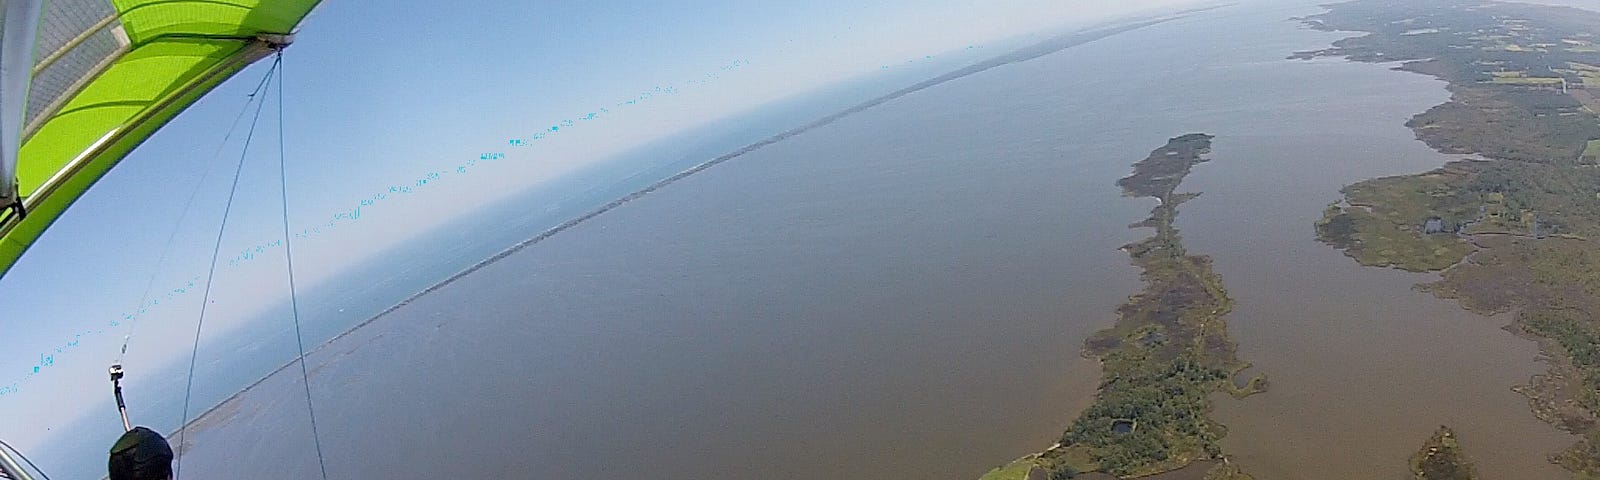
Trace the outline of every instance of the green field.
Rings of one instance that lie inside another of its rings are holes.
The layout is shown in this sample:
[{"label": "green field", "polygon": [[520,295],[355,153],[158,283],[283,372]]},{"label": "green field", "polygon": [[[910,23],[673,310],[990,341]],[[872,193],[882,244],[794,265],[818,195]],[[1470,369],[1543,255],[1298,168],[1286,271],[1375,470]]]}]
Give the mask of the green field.
[{"label": "green field", "polygon": [[981,477],[980,480],[1027,480],[1029,472],[1036,466],[1031,455],[1030,456],[1014,461],[1009,464],[991,470]]},{"label": "green field", "polygon": [[1559,85],[1563,83],[1562,78],[1538,77],[1495,76],[1491,79],[1491,83],[1506,85]]},{"label": "green field", "polygon": [[1450,195],[1449,185],[1462,182],[1470,173],[1461,168],[1446,168],[1423,175],[1380,178],[1355,184],[1343,189],[1349,206],[1331,205],[1316,226],[1319,239],[1341,249],[1364,265],[1392,267],[1410,271],[1433,271],[1443,269],[1459,261],[1472,250],[1464,240],[1450,233],[1428,234],[1422,229],[1428,218],[1437,218],[1449,229],[1478,219],[1479,206],[1483,203],[1476,195]]},{"label": "green field", "polygon": [[1600,140],[1589,140],[1587,143],[1582,155],[1585,159],[1585,163],[1595,163],[1595,159],[1600,159]]}]

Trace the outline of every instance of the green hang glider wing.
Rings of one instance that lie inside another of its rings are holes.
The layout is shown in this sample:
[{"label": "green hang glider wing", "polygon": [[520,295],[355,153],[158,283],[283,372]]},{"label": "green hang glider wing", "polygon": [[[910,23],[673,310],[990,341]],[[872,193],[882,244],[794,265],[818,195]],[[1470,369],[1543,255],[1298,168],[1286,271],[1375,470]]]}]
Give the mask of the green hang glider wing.
[{"label": "green hang glider wing", "polygon": [[16,185],[27,214],[21,218],[13,212],[0,213],[0,276],[4,273],[73,202],[138,145],[199,98],[248,65],[271,54],[276,46],[282,44],[320,0],[48,0],[43,5],[21,133],[23,139],[16,164]]}]

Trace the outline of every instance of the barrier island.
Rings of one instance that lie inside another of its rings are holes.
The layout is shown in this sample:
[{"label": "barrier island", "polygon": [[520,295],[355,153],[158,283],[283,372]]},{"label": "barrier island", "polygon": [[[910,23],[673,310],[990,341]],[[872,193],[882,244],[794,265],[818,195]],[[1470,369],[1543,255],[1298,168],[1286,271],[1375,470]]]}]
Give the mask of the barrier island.
[{"label": "barrier island", "polygon": [[1128,196],[1154,198],[1158,202],[1148,218],[1129,227],[1153,229],[1153,236],[1121,248],[1141,270],[1145,288],[1118,307],[1116,324],[1087,339],[1083,354],[1102,361],[1102,382],[1094,402],[1077,417],[1055,446],[990,472],[983,480],[1070,478],[1086,474],[1127,478],[1148,476],[1188,468],[1207,468],[1207,479],[1250,479],[1227,462],[1217,442],[1227,430],[1210,418],[1213,392],[1227,392],[1239,398],[1265,389],[1265,377],[1257,376],[1241,387],[1233,379],[1249,365],[1239,360],[1223,318],[1234,305],[1208,257],[1188,254],[1174,223],[1180,205],[1200,195],[1175,191],[1194,166],[1207,161],[1213,136],[1196,133],[1173,138],[1134,165],[1135,173],[1116,182]]}]

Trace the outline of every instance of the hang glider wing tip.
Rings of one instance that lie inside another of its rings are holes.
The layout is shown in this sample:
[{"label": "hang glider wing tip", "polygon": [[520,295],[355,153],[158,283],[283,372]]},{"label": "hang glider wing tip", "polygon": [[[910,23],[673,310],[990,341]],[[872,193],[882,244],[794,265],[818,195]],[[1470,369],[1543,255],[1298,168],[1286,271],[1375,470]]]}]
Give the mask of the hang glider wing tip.
[{"label": "hang glider wing tip", "polygon": [[321,1],[317,0],[52,0],[45,2],[38,29],[32,84],[24,95],[28,107],[20,114],[21,144],[16,149],[15,184],[28,216],[0,212],[0,277],[4,276],[22,255],[67,208],[125,156],[182,111],[233,75],[291,41],[300,24]]}]

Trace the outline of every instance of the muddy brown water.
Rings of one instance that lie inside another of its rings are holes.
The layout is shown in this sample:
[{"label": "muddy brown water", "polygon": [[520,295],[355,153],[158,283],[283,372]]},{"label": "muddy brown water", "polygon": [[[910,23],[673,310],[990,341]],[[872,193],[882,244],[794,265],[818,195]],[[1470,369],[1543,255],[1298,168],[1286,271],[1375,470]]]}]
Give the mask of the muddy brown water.
[{"label": "muddy brown water", "polygon": [[[1198,166],[1180,190],[1205,192],[1183,207],[1177,222],[1191,253],[1209,254],[1238,304],[1228,319],[1242,357],[1271,378],[1271,391],[1243,400],[1219,397],[1217,416],[1232,432],[1223,444],[1246,470],[1263,479],[1400,478],[1408,457],[1438,424],[1452,425],[1490,478],[1557,478],[1561,473],[1541,458],[1571,439],[1535,419],[1511,387],[1539,370],[1533,345],[1497,329],[1506,319],[1479,317],[1409,288],[1430,276],[1361,267],[1312,239],[1312,223],[1342,185],[1379,175],[1416,172],[1447,161],[1412,138],[1404,119],[1446,98],[1441,82],[1372,65],[1284,60],[1293,51],[1320,48],[1341,36],[1302,29],[1288,18],[1319,9],[1277,4],[1236,6],[1124,34],[928,89],[749,154],[625,205],[428,294],[311,355],[314,394],[332,478],[974,478],[990,468],[1049,445],[1093,395],[1099,367],[1077,355],[1084,338],[1110,323],[1114,306],[1141,287],[1119,246],[1148,234],[1125,226],[1146,216],[1150,202],[1123,198],[1113,182],[1169,137],[1194,131],[1215,134],[1213,162]],[[306,435],[299,383],[275,378],[240,397],[227,418],[197,433],[185,465],[196,478],[314,476],[316,465]]]}]

